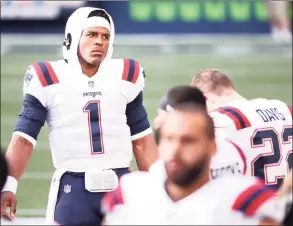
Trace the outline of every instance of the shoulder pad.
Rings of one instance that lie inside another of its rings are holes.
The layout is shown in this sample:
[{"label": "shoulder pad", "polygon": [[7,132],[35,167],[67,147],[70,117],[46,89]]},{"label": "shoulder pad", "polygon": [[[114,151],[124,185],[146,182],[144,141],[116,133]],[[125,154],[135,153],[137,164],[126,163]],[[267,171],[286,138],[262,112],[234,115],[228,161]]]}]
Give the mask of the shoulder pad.
[{"label": "shoulder pad", "polygon": [[237,130],[245,129],[246,128],[251,126],[251,125],[247,117],[238,109],[234,107],[226,106],[225,107],[221,107],[215,110],[215,112],[217,112],[226,116],[230,118],[234,123]]},{"label": "shoulder pad", "polygon": [[59,83],[59,81],[50,63],[46,61],[42,61],[32,64],[32,66],[34,69],[39,80],[43,87],[46,87],[55,84]]},{"label": "shoulder pad", "polygon": [[135,84],[138,78],[140,73],[144,73],[140,71],[141,69],[139,62],[135,60],[131,59],[123,59],[123,63],[124,63],[123,69],[122,80],[124,80],[132,83]]}]

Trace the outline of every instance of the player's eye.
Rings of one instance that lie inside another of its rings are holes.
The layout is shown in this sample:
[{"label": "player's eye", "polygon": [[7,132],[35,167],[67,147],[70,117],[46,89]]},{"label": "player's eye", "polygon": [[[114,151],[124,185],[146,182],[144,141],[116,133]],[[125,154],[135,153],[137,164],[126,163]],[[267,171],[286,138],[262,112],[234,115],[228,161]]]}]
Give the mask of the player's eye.
[{"label": "player's eye", "polygon": [[109,40],[110,36],[108,35],[103,35],[103,39],[108,40]]},{"label": "player's eye", "polygon": [[96,33],[88,33],[87,36],[91,37],[95,37],[96,35]]}]

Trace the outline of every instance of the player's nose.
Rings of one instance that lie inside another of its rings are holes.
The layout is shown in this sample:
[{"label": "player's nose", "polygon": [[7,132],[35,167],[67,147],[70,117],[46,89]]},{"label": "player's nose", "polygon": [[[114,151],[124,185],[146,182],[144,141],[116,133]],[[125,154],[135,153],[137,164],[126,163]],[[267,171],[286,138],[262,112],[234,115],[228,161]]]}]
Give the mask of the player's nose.
[{"label": "player's nose", "polygon": [[169,153],[169,157],[172,158],[176,158],[180,152],[180,144],[177,142],[173,144],[172,147],[171,149],[170,147]]},{"label": "player's nose", "polygon": [[102,37],[100,35],[96,37],[94,44],[98,45],[102,45],[103,43]]}]

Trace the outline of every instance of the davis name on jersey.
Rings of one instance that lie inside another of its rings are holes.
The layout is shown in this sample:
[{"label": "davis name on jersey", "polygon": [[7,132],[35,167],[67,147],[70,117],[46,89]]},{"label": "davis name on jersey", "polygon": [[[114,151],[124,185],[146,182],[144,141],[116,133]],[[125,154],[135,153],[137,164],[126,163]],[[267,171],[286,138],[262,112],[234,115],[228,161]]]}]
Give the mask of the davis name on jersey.
[{"label": "davis name on jersey", "polygon": [[278,100],[271,100],[259,98],[248,101],[235,101],[212,112],[211,115],[215,123],[216,131],[216,136],[226,138],[239,145],[241,149],[245,151],[245,155],[247,159],[247,175],[256,176],[265,180],[265,184],[278,188],[287,172],[292,166],[293,161],[292,154],[292,108],[283,102]]},{"label": "davis name on jersey", "polygon": [[106,224],[112,225],[123,224],[133,224],[137,225],[142,224],[165,224],[163,225],[172,224],[213,225],[226,224],[249,225],[247,224],[257,225],[263,217],[268,217],[280,222],[283,218],[285,214],[285,201],[275,194],[275,190],[264,187],[264,184],[253,178],[239,175],[237,176],[228,176],[211,181],[185,198],[175,202],[168,195],[165,188],[165,180],[153,180],[153,175],[146,172],[135,172],[124,176],[120,180],[120,184],[114,192],[106,194],[102,202],[104,211],[106,215]]},{"label": "davis name on jersey", "polygon": [[[117,168],[128,167],[132,158],[132,146],[131,141],[139,138],[151,132],[149,123],[142,102],[142,91],[144,87],[144,76],[143,69],[137,61],[130,59],[106,59],[101,65],[97,74],[90,78],[71,69],[69,65],[63,60],[52,62],[38,62],[29,67],[24,80],[24,104],[20,114],[20,119],[16,126],[14,135],[22,135],[35,145],[40,128],[46,120],[50,129],[49,137],[54,166],[58,168],[64,168],[74,171],[82,171],[92,168]],[[41,125],[37,128],[24,128],[22,120],[37,120]]]}]

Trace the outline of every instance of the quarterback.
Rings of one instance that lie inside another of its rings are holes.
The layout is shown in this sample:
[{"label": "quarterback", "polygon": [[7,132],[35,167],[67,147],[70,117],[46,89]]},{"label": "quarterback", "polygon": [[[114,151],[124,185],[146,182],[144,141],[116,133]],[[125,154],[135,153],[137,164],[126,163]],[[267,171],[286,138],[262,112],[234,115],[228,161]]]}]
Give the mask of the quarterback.
[{"label": "quarterback", "polygon": [[[1,213],[13,219],[16,208],[15,195],[18,181],[26,168],[36,142],[40,130],[46,121],[50,129],[49,137],[53,163],[56,170],[52,179],[47,209],[46,224],[57,223],[63,225],[100,224],[100,201],[105,192],[113,191],[118,185],[118,177],[129,172],[129,167],[134,152],[139,170],[145,171],[157,159],[157,153],[146,111],[143,105],[143,89],[145,85],[145,73],[139,62],[132,59],[112,59],[113,47],[115,33],[114,24],[109,14],[104,9],[84,7],[76,10],[69,18],[66,25],[63,47],[64,59],[52,62],[42,61],[32,64],[27,70],[24,81],[24,101],[6,156],[10,169],[10,175],[1,194]],[[11,207],[11,213],[7,213],[6,207]]]},{"label": "quarterback", "polygon": [[247,162],[247,174],[251,176],[255,176],[264,180],[266,185],[275,188],[279,188],[285,176],[293,164],[292,145],[292,107],[281,101],[262,98],[247,100],[238,93],[234,85],[228,76],[222,72],[214,69],[207,69],[199,72],[192,80],[191,85],[202,90],[207,99],[207,106],[215,123],[216,132],[216,136],[226,138],[239,145],[242,150],[244,150]]},{"label": "quarterback", "polygon": [[[233,174],[246,174],[246,162],[245,157],[243,152],[237,145],[232,142],[228,140],[216,137],[217,147],[217,151],[212,159],[210,172],[212,180],[221,176]],[[206,102],[205,98],[203,94],[199,89],[187,85],[185,86],[176,86],[170,89],[167,93],[163,98],[161,102],[160,106],[158,110],[158,114],[154,121],[155,135],[158,140],[159,128],[168,112],[172,111],[174,107],[178,104],[187,103],[191,103],[198,104],[206,108]],[[158,160],[151,166],[150,171],[151,171],[158,175],[163,175],[164,171],[163,161]]]},{"label": "quarterback", "polygon": [[160,157],[163,161],[167,176],[159,181],[151,172],[136,172],[122,176],[119,187],[112,193],[107,193],[102,202],[102,207],[106,214],[104,223],[110,225],[119,225],[123,224],[136,225],[241,225],[279,225],[285,217],[285,201],[277,195],[274,189],[266,188],[262,182],[257,179],[241,175],[231,175],[211,180],[210,175],[211,160],[216,151],[216,145],[213,120],[202,106],[192,104],[176,105],[173,111],[168,113],[160,127],[158,144]]}]

